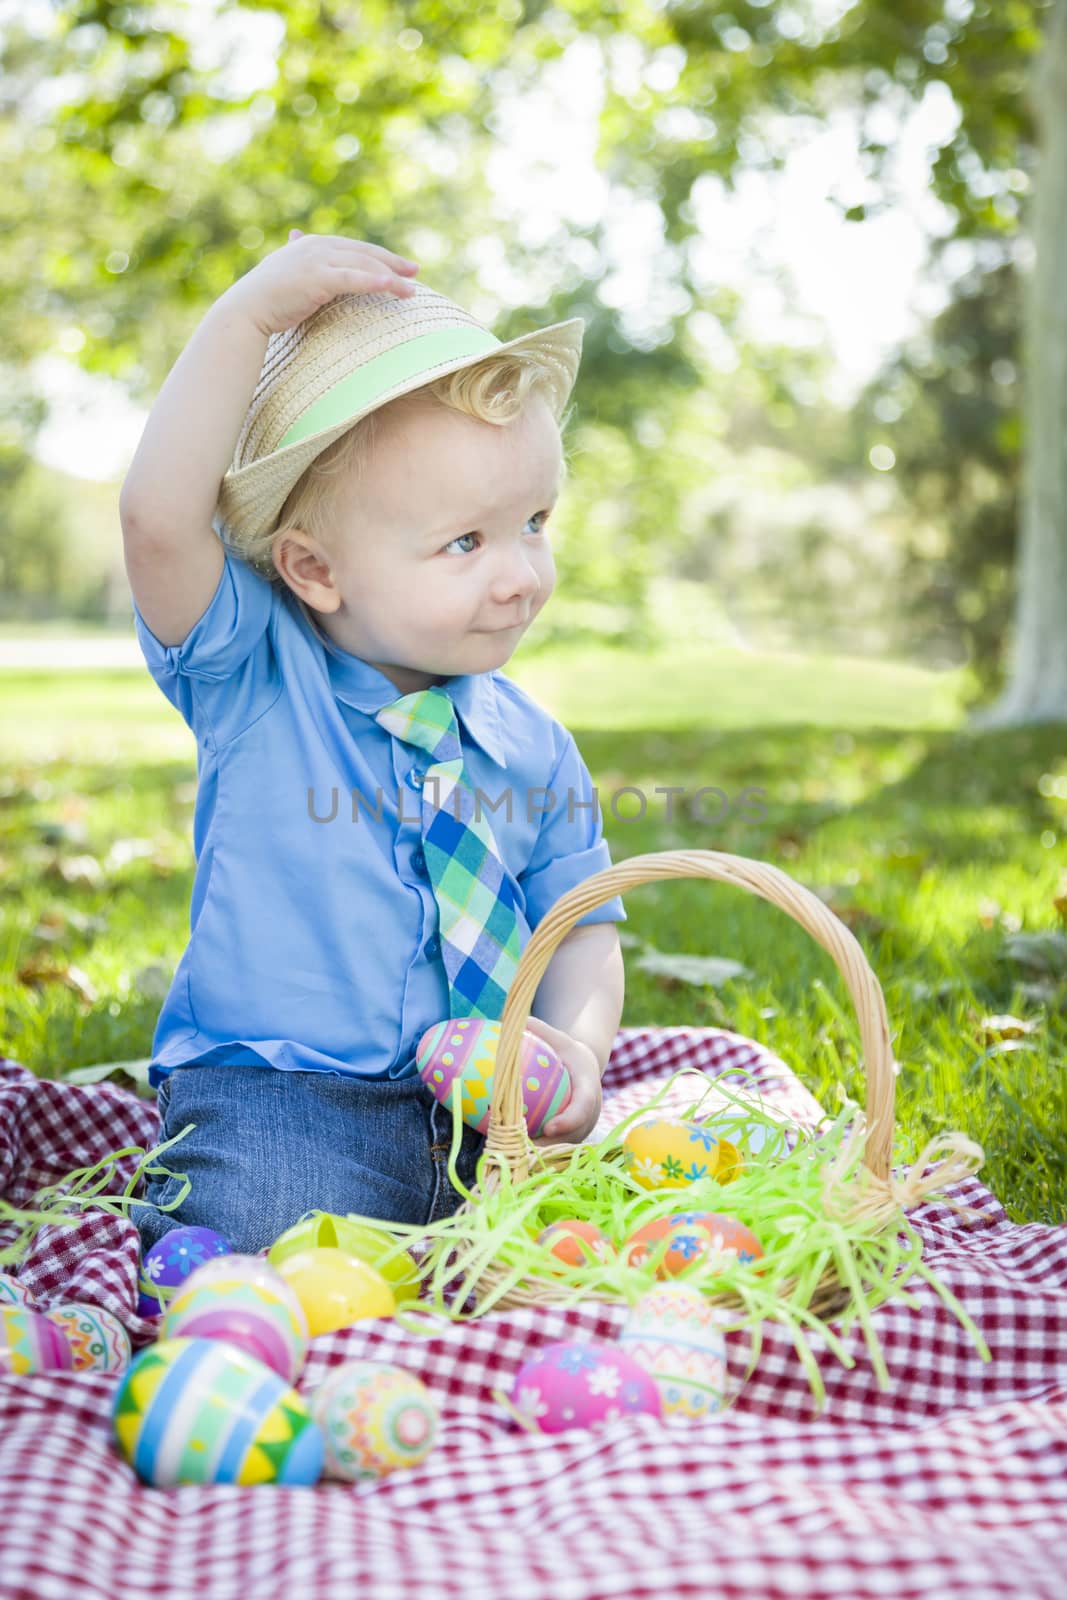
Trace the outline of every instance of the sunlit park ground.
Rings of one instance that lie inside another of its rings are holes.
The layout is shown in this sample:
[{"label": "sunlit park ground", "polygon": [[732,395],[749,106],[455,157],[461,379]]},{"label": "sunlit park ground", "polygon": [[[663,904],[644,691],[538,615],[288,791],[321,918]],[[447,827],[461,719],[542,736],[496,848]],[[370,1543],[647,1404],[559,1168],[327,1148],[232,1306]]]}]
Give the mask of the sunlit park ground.
[{"label": "sunlit park ground", "polygon": [[[597,783],[613,859],[679,848],[718,849],[770,861],[816,890],[856,934],[885,992],[898,1063],[898,1156],[913,1157],[932,1134],[958,1128],[985,1146],[984,1177],[1018,1221],[1067,1219],[1067,751],[1062,727],[983,735],[965,731],[959,676],[877,661],[779,655],[697,646],[639,658],[597,646],[514,658],[508,672],[573,730]],[[159,1003],[185,943],[193,868],[191,829],[196,771],[193,737],[144,671],[0,673],[1,1050],[41,1075],[148,1057]],[[734,888],[691,879],[651,883],[626,894],[627,995],[622,1024],[725,1025],[769,1044],[832,1109],[840,1091],[863,1098],[858,1032],[844,983],[829,957],[783,912]],[[735,975],[670,959],[681,955],[738,963]]]}]

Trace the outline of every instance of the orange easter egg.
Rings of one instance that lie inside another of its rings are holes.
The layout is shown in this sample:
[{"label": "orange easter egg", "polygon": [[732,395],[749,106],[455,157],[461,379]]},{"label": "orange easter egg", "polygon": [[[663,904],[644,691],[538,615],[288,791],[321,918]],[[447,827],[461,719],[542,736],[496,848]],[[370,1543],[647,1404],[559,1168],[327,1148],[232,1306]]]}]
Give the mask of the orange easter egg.
[{"label": "orange easter egg", "polygon": [[746,1264],[763,1257],[763,1247],[752,1231],[734,1218],[715,1212],[684,1212],[653,1220],[635,1231],[624,1247],[630,1265],[644,1265],[657,1245],[667,1237],[671,1241],[656,1271],[659,1278],[674,1277],[693,1261],[714,1254],[734,1258]]},{"label": "orange easter egg", "polygon": [[[582,1265],[590,1262],[590,1250],[593,1256],[603,1261],[615,1252],[607,1237],[596,1225],[576,1219],[561,1219],[545,1227],[538,1236],[537,1243],[549,1246],[552,1255],[568,1265]],[[586,1251],[580,1241],[584,1241],[590,1247]]]}]

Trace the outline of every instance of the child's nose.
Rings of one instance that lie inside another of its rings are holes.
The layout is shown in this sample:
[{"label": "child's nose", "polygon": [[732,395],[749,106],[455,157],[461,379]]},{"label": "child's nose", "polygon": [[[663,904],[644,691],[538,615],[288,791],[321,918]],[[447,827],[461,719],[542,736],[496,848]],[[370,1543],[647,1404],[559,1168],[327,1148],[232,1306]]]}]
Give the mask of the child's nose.
[{"label": "child's nose", "polygon": [[541,580],[528,555],[519,548],[509,552],[494,582],[494,597],[499,601],[506,602],[514,597],[523,598],[536,594],[541,586]]}]

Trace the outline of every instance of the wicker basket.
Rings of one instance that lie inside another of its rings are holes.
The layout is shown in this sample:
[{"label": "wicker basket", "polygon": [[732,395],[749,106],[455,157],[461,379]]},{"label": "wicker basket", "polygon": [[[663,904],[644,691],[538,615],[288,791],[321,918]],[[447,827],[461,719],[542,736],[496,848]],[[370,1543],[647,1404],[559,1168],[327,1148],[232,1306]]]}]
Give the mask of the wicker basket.
[{"label": "wicker basket", "polygon": [[[663,878],[704,878],[737,886],[774,904],[794,918],[832,957],[845,981],[858,1018],[866,1077],[866,1116],[858,1116],[852,1139],[862,1141],[862,1182],[851,1187],[847,1198],[853,1214],[862,1214],[879,1233],[921,1198],[975,1172],[983,1159],[981,1148],[959,1134],[948,1134],[930,1143],[903,1180],[894,1180],[890,1168],[894,1131],[895,1065],[883,992],[856,938],[813,892],[770,863],[708,850],[654,852],[633,857],[596,874],[562,896],[540,922],[520,958],[503,1012],[484,1155],[479,1168],[479,1187],[459,1209],[465,1211],[499,1188],[504,1165],[517,1186],[537,1170],[565,1168],[580,1147],[567,1143],[535,1147],[524,1121],[519,1065],[519,1047],[537,988],[559,944],[582,916],[617,895],[639,885]],[[547,1274],[532,1288],[519,1285],[494,1298],[497,1308],[573,1300],[573,1293]],[[848,1298],[831,1267],[819,1283],[814,1302],[827,1314]],[[503,1282],[503,1273],[491,1261],[477,1277],[481,1290]],[[931,1173],[925,1170],[937,1148],[947,1155]],[[827,1196],[831,1195],[833,1174],[828,1173]]]}]

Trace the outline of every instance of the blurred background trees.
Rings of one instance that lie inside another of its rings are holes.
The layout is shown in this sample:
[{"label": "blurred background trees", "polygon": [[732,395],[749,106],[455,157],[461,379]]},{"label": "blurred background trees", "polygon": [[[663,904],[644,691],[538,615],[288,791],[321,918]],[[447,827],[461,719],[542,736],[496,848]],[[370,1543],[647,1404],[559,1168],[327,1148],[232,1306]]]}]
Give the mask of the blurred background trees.
[{"label": "blurred background trees", "polygon": [[[1037,626],[1032,610],[1015,622],[1026,463],[1024,309],[1035,270],[1030,198],[1040,163],[1032,92],[1035,63],[1063,20],[1063,0],[629,0],[459,6],[436,0],[165,5],[56,0],[0,12],[0,146],[17,181],[0,190],[0,329],[6,380],[0,400],[0,471],[6,511],[0,558],[3,615],[128,619],[113,484],[100,486],[44,466],[33,453],[47,413],[34,379],[42,358],[63,357],[147,406],[207,306],[296,226],[375,239],[416,257],[424,278],[510,338],[537,323],[582,315],[587,329],[576,416],[567,443],[572,468],[556,547],[561,585],[538,633],[545,642],[592,632],[633,645],[678,629],[759,646],[892,654],[974,666],[977,695],[1003,686],[1020,630]],[[851,131],[860,174],[829,193],[857,229],[899,205],[898,144],[915,107],[939,112],[929,149],[928,318],[857,394],[841,395],[829,346],[817,327],[796,338],[761,313],[769,286],[789,302],[788,268],[755,254],[740,283],[723,274],[731,204],[749,175],[779,172],[827,126]],[[594,179],[565,193],[546,153],[554,102],[586,112]],[[502,147],[523,151],[522,186],[500,174]],[[1067,552],[1067,504],[1058,505],[1061,547]],[[520,112],[535,124],[524,145],[516,132]]]}]

